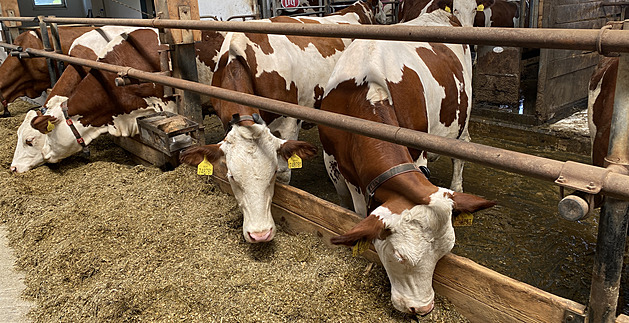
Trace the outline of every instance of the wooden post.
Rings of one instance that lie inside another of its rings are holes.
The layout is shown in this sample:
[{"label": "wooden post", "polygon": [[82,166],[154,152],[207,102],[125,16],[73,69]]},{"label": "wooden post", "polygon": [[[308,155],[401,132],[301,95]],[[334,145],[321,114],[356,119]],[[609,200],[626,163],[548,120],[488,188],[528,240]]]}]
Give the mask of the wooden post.
[{"label": "wooden post", "polygon": [[[201,40],[201,32],[197,30],[173,29],[164,29],[160,31],[160,40],[164,43],[169,43],[171,50],[172,76],[191,81],[198,81],[198,77],[196,63],[196,56],[194,42]],[[164,19],[195,20],[199,20],[198,2],[190,0],[155,0],[155,6],[158,17]],[[200,96],[199,94],[178,89],[174,89],[177,99],[178,113],[202,125],[203,121]],[[204,137],[201,129],[198,137],[203,145],[204,143]]]},{"label": "wooden post", "polygon": [[[1,16],[8,17],[19,17],[20,13],[18,4],[18,0],[0,0],[0,4]],[[22,24],[21,22],[7,22],[5,25],[9,27],[9,31],[11,38],[11,43],[19,34],[19,28]]]}]

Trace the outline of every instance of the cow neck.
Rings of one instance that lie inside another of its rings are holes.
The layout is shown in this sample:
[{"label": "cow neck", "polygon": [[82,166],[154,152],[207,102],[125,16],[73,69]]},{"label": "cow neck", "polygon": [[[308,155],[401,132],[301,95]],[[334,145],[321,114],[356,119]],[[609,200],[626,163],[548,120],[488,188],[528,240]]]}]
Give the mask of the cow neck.
[{"label": "cow neck", "polygon": [[254,112],[251,116],[247,115],[241,116],[241,115],[237,113],[232,115],[232,119],[229,121],[228,126],[225,132],[225,136],[226,135],[230,132],[234,125],[239,124],[246,121],[255,123],[256,124],[264,125],[266,124],[259,114],[255,113]]},{"label": "cow neck", "polygon": [[427,179],[430,175],[430,174],[427,168],[422,166],[418,169],[416,165],[412,163],[404,163],[392,167],[387,170],[376,177],[367,185],[366,190],[366,200],[367,210],[370,211],[373,209],[373,205],[375,193],[378,188],[387,181],[396,176],[402,174],[410,172],[421,172]]},{"label": "cow neck", "polygon": [[85,141],[82,137],[79,132],[74,125],[74,124],[68,113],[67,109],[68,111],[67,105],[64,104],[62,107],[62,111],[67,124],[70,128],[76,139],[77,143],[79,143],[82,147],[83,155],[87,156],[91,155],[89,149],[85,143]]}]

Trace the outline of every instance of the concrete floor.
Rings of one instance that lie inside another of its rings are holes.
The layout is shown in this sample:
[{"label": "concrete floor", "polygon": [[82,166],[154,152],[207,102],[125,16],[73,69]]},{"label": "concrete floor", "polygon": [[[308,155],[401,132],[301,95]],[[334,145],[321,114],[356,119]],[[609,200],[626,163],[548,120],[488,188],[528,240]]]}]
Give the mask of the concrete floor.
[{"label": "concrete floor", "polygon": [[13,250],[9,248],[6,228],[0,225],[0,323],[25,322],[29,321],[26,316],[32,305],[32,303],[21,298],[21,294],[25,287],[23,281],[24,277],[23,273],[17,272],[14,266],[16,260],[13,254]]}]

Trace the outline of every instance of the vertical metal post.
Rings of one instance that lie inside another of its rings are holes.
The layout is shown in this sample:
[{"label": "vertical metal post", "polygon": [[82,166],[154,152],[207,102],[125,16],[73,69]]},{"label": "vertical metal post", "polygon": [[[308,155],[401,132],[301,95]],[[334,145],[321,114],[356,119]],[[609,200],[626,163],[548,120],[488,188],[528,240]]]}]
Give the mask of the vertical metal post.
[{"label": "vertical metal post", "polygon": [[[54,48],[55,53],[62,54],[63,54],[63,51],[61,45],[59,33],[58,29],[58,25],[55,23],[51,23],[50,26],[51,32]],[[65,68],[64,63],[63,61],[57,61],[57,70],[60,76],[63,72]]]},{"label": "vertical metal post", "polygon": [[[53,51],[50,41],[46,23],[42,20],[46,17],[42,16],[38,16],[41,35],[43,46],[45,51]],[[46,58],[49,74],[51,82],[51,87],[54,86],[57,80],[57,76],[55,70],[54,64],[50,58]]]},{"label": "vertical metal post", "polygon": [[[629,201],[621,200],[607,197],[601,210],[592,282],[588,307],[588,322],[615,322],[625,246],[625,240],[627,236],[627,227],[629,220]],[[629,54],[624,53],[620,55],[614,101],[614,109],[611,122],[610,143],[606,160],[610,164],[609,169],[626,173],[629,169]],[[629,30],[629,23],[625,22],[622,29]]]}]

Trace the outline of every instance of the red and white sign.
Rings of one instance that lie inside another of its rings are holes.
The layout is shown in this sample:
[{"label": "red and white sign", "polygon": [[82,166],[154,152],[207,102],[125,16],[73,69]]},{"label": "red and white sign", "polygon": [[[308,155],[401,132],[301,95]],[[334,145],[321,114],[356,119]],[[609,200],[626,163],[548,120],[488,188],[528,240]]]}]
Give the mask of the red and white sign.
[{"label": "red and white sign", "polygon": [[295,8],[299,6],[299,0],[281,0],[281,4],[283,7],[284,8]]}]

